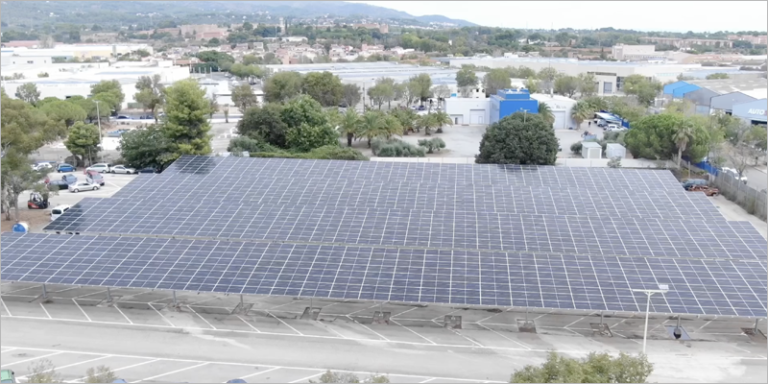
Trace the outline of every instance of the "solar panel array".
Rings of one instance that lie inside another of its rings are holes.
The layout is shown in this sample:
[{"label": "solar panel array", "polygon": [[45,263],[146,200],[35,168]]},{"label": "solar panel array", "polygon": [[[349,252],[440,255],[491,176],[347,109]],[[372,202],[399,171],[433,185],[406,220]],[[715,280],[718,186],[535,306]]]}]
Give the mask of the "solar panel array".
[{"label": "solar panel array", "polygon": [[490,250],[619,255],[676,257],[729,258],[751,260],[764,258],[765,239],[755,232],[744,239],[727,221],[716,220],[693,226],[680,220],[638,219],[608,219],[586,216],[565,216],[477,212],[408,210],[351,207],[346,208],[281,205],[259,205],[239,206],[222,201],[217,204],[164,201],[145,202],[126,199],[92,199],[86,199],[47,227],[51,231],[101,234],[162,235],[201,238],[275,241],[474,250]]},{"label": "solar panel array", "polygon": [[640,312],[645,310],[644,295],[635,293],[631,289],[656,289],[657,281],[669,284],[670,292],[655,296],[652,302],[652,312],[744,316],[765,316],[766,270],[754,267],[760,263],[743,261],[544,254],[340,246],[122,237],[105,237],[6,233],[2,235],[3,255],[3,279],[44,283],[52,280],[62,284],[271,295],[424,303],[447,303],[451,304]]},{"label": "solar panel array", "polygon": [[703,194],[685,192],[670,171],[624,169],[406,163],[203,157],[181,157],[161,175],[141,175],[110,199],[84,199],[45,229],[79,235],[2,234],[2,279],[86,285],[430,303],[644,312],[645,294],[631,291],[669,284],[670,292],[652,297],[653,312],[751,316],[766,316],[765,239],[748,223],[726,221]]}]

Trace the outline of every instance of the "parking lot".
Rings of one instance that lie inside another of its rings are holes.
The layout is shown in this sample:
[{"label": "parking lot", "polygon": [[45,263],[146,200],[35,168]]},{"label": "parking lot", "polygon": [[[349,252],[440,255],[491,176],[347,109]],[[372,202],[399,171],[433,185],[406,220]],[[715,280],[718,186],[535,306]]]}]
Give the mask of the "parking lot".
[{"label": "parking lot", "polygon": [[[221,382],[245,375],[248,382],[305,382],[316,378],[326,369],[361,372],[360,378],[376,372],[389,374],[391,382],[504,382],[515,369],[543,361],[548,351],[555,350],[577,358],[593,351],[637,353],[641,350],[643,315],[605,313],[602,321],[609,326],[610,334],[595,333],[594,327],[601,322],[599,313],[558,313],[542,311],[526,313],[521,310],[489,308],[477,309],[442,306],[415,306],[403,304],[296,299],[287,297],[243,297],[244,311],[239,306],[241,297],[183,292],[176,293],[176,306],[171,292],[111,289],[111,304],[105,288],[47,285],[47,300],[42,300],[40,284],[6,283],[1,286],[3,364],[12,363],[18,377],[34,359],[48,355],[70,381],[80,378],[88,367],[104,364],[118,370],[119,376],[131,381],[160,382]],[[747,336],[743,330],[755,327],[752,320],[685,317],[680,321],[687,340],[675,340],[671,333],[678,320],[665,316],[650,316],[648,354],[656,366],[651,381],[766,382],[765,338]],[[461,316],[461,328],[444,327],[445,316]],[[374,311],[390,312],[389,324],[373,322]],[[535,322],[535,332],[520,332],[525,319]],[[316,321],[304,314],[308,307],[321,309]],[[758,325],[765,334],[765,320]],[[697,369],[680,369],[683,365]]]}]

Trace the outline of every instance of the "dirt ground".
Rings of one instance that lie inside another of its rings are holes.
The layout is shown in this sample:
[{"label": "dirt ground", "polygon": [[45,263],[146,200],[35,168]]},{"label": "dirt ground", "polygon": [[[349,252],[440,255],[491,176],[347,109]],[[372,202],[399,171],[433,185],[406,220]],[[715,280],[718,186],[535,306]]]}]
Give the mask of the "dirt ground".
[{"label": "dirt ground", "polygon": [[[20,212],[20,221],[29,223],[29,231],[40,232],[44,226],[50,222],[50,209],[36,210],[30,210],[25,207],[20,207],[19,214]],[[0,221],[0,231],[4,232],[11,231],[16,222],[13,219],[13,212],[12,210],[11,220],[6,220],[6,215],[2,213],[2,217]]]}]

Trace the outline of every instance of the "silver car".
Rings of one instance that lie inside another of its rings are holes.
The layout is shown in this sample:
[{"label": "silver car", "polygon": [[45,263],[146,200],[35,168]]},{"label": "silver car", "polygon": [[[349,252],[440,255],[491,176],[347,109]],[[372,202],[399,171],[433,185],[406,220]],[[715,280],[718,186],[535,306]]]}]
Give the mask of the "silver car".
[{"label": "silver car", "polygon": [[75,193],[82,191],[94,191],[99,189],[99,185],[88,181],[84,181],[86,182],[78,182],[71,184],[70,184],[68,188],[70,192]]},{"label": "silver car", "polygon": [[110,168],[110,172],[116,174],[135,174],[138,172],[133,168],[126,167],[123,165],[115,165]]}]

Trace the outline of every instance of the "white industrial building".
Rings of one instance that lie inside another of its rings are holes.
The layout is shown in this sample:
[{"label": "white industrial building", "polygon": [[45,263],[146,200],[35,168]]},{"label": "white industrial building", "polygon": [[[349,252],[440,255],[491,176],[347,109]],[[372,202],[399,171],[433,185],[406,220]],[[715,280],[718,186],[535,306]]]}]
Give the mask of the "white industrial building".
[{"label": "white industrial building", "polygon": [[488,124],[490,120],[490,98],[459,98],[453,97],[445,100],[445,111],[453,121],[455,125],[481,125]]},{"label": "white industrial building", "polygon": [[602,96],[621,94],[624,78],[636,74],[655,79],[662,83],[677,81],[678,76],[692,70],[701,69],[701,64],[654,63],[648,62],[621,62],[599,61],[581,61],[574,59],[550,58],[451,58],[450,63],[451,67],[459,68],[463,65],[469,64],[493,68],[517,67],[522,66],[528,67],[536,71],[549,67],[553,68],[559,72],[568,75],[575,76],[582,73],[589,73],[594,75],[597,81],[598,94]]},{"label": "white industrial building", "polygon": [[547,104],[550,108],[555,118],[553,126],[555,130],[574,128],[578,128],[578,127],[571,116],[573,107],[577,101],[570,98],[558,95],[538,94],[531,94],[531,98],[535,99],[541,103]]},{"label": "white industrial building", "polygon": [[[40,98],[53,97],[64,99],[73,96],[89,97],[91,86],[103,80],[119,80],[125,97],[123,108],[127,108],[128,103],[134,103],[135,85],[140,77],[160,75],[164,84],[171,84],[177,81],[190,77],[189,69],[185,67],[161,66],[156,63],[152,67],[148,62],[142,67],[109,67],[107,63],[94,63],[100,65],[76,64],[83,67],[71,68],[60,72],[59,64],[38,67],[27,71],[32,73],[23,80],[6,80],[1,83],[9,96],[14,97],[17,88],[25,83],[34,83],[41,94]],[[50,77],[37,77],[36,74],[42,72],[48,73]],[[3,74],[15,72],[3,70]]]}]

